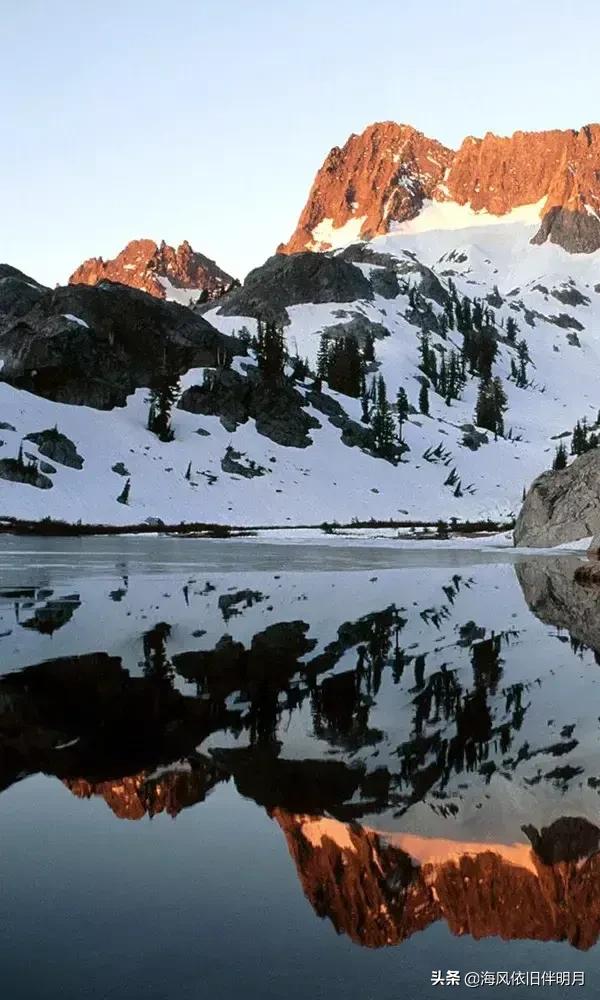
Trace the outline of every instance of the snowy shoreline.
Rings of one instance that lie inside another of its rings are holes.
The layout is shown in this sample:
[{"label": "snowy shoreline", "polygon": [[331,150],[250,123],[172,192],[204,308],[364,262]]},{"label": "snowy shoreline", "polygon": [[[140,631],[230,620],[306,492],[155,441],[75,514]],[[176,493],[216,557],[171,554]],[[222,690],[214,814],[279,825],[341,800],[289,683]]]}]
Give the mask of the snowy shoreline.
[{"label": "snowy shoreline", "polygon": [[588,537],[559,545],[543,547],[521,547],[513,545],[513,530],[488,531],[458,528],[441,535],[435,525],[414,525],[365,527],[321,525],[307,526],[231,526],[216,524],[181,524],[173,525],[144,523],[127,525],[91,524],[41,521],[27,522],[10,519],[0,520],[0,534],[22,537],[50,538],[105,537],[157,538],[162,537],[197,539],[209,541],[236,541],[280,545],[292,544],[325,546],[336,548],[368,547],[412,550],[485,550],[522,555],[586,554],[592,539]]}]

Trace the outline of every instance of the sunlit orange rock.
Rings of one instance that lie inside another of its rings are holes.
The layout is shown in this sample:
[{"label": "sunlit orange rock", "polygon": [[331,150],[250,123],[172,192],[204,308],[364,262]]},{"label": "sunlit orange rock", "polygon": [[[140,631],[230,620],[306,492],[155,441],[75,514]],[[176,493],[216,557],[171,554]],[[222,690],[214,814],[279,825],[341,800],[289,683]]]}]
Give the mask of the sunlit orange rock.
[{"label": "sunlit orange rock", "polygon": [[306,249],[325,250],[335,243],[336,231],[343,230],[344,242],[387,233],[394,224],[411,220],[420,212],[426,200],[450,201],[499,216],[525,205],[540,205],[542,224],[534,242],[555,241],[571,252],[589,252],[600,247],[600,125],[594,124],[575,130],[514,133],[511,137],[500,137],[488,132],[483,138],[467,137],[456,153],[407,125],[385,122],[372,125],[359,135],[352,135],[343,147],[332,149],[317,175],[293,236],[278,248],[280,252],[291,253]]},{"label": "sunlit orange rock", "polygon": [[186,290],[190,290],[190,298],[197,298],[199,290],[205,290],[209,298],[216,296],[231,285],[233,278],[225,272],[213,261],[192,249],[187,240],[175,249],[163,241],[158,245],[150,239],[132,240],[113,260],[104,261],[101,257],[91,258],[79,266],[69,279],[70,284],[96,284],[103,280],[118,282],[143,290],[159,298],[175,297],[186,305]]}]

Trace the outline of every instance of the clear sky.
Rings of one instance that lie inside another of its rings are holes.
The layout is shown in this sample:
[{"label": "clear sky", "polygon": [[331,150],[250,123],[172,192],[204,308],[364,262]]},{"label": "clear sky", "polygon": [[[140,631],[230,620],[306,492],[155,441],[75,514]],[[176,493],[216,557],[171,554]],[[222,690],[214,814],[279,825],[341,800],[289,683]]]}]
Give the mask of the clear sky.
[{"label": "clear sky", "polygon": [[316,171],[329,149],[373,121],[390,119],[410,124],[454,147],[468,134],[578,126],[600,119],[600,86],[597,52],[600,4],[581,0],[575,6],[555,0],[243,0],[0,0],[0,91],[2,95],[0,177],[2,212],[0,258],[49,283],[63,282],[81,261],[91,255],[113,256],[130,239],[143,236],[174,243],[185,239],[238,277],[262,261],[292,232]]}]

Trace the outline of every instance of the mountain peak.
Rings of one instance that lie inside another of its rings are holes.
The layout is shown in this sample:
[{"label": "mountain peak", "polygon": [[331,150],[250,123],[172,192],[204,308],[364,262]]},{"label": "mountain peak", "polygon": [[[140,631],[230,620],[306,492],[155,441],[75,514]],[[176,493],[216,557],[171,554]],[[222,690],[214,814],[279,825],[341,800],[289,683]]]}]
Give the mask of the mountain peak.
[{"label": "mountain peak", "polygon": [[343,147],[333,147],[318,172],[296,230],[289,242],[280,246],[278,251],[288,253],[303,250],[326,250],[337,244],[335,230],[344,229],[345,243],[360,237],[367,238],[387,231],[391,220],[414,218],[442,181],[454,154],[451,150],[408,125],[388,121],[371,124],[360,135],[352,134]]},{"label": "mountain peak", "polygon": [[234,279],[209,258],[194,250],[186,239],[175,249],[163,240],[158,244],[149,238],[131,240],[116,257],[106,261],[101,257],[90,258],[77,268],[69,279],[69,284],[96,284],[106,279],[141,289],[161,299],[174,299],[185,304],[205,291],[210,299],[217,296],[231,285]]},{"label": "mountain peak", "polygon": [[287,243],[279,245],[279,252],[289,253],[304,250],[324,250],[389,232],[395,224],[406,223],[419,215],[426,201],[450,202],[499,217],[523,206],[542,204],[542,223],[534,242],[553,241],[571,252],[589,252],[600,247],[600,124],[590,124],[578,129],[526,132],[518,131],[507,137],[488,132],[481,138],[467,135],[456,152],[406,124],[379,122],[368,126],[360,135],[352,134],[343,147],[333,147],[317,174],[295,232]]}]

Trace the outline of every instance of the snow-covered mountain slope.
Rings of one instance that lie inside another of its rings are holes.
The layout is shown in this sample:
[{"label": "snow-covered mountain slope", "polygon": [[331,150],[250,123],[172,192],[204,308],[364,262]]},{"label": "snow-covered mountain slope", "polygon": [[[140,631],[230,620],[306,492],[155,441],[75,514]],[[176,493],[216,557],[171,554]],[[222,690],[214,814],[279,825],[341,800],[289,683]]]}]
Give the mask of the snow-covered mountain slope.
[{"label": "snow-covered mountain slope", "polygon": [[[476,452],[464,446],[462,426],[473,422],[478,380],[469,378],[461,399],[448,406],[442,397],[430,391],[430,417],[413,413],[403,433],[410,448],[404,463],[392,471],[396,485],[395,498],[385,497],[391,517],[399,507],[424,516],[505,516],[519,509],[523,488],[552,462],[558,436],[571,431],[577,419],[586,417],[589,425],[595,424],[600,403],[597,380],[600,373],[600,253],[573,256],[552,243],[536,247],[529,242],[536,229],[537,205],[499,219],[448,203],[435,205],[398,232],[375,239],[365,247],[377,254],[390,254],[399,273],[418,288],[422,280],[416,269],[418,263],[433,270],[446,290],[451,278],[459,295],[491,301],[501,334],[511,316],[518,324],[517,340],[526,339],[529,351],[528,386],[520,389],[511,378],[511,362],[516,360],[515,346],[500,341],[494,372],[502,378],[508,398],[504,437],[494,441],[492,433]],[[416,408],[419,388],[419,327],[408,320],[409,306],[408,293],[389,299],[375,293],[371,301],[296,304],[287,309],[290,320],[285,332],[289,348],[315,365],[322,331],[358,316],[385,327],[390,336],[375,340],[377,368],[384,375],[391,400],[401,385]],[[225,333],[239,330],[242,319],[223,315],[215,308],[205,317]],[[471,485],[473,490],[457,500],[443,484],[450,467],[455,467],[464,487]],[[430,343],[440,351],[462,347],[462,334],[450,329],[446,339],[431,332]],[[422,455],[439,444],[451,457],[432,466]],[[344,399],[346,407],[359,420],[360,401]],[[364,273],[374,275],[382,265],[358,264]],[[429,297],[427,304],[439,316],[443,308]],[[246,317],[242,322],[252,330],[254,322]]]},{"label": "snow-covered mountain slope", "polygon": [[[315,366],[322,331],[333,328],[333,335],[375,331],[375,359],[366,377],[383,374],[391,402],[402,385],[413,408],[403,431],[408,450],[397,465],[344,442],[340,421],[328,412],[338,404],[360,430],[361,401],[327,389],[315,394],[313,375],[293,384],[298,414],[311,425],[300,445],[281,442],[250,413],[232,421],[219,412],[173,410],[174,441],[164,443],[148,430],[148,392],[141,383],[124,405],[104,410],[54,401],[8,383],[0,383],[0,461],[15,458],[23,441],[25,454],[45,462],[35,442],[23,438],[54,427],[75,445],[83,467],[71,468],[49,459],[56,471],[46,474],[50,489],[0,479],[0,516],[127,524],[155,517],[167,522],[202,521],[236,524],[312,524],[327,520],[376,519],[503,518],[518,512],[523,492],[537,474],[551,465],[558,437],[571,431],[578,418],[594,425],[600,403],[600,253],[572,255],[550,242],[538,247],[529,243],[539,223],[535,204],[498,218],[447,203],[427,206],[416,220],[385,236],[329,253],[276,257],[250,275],[244,287],[204,313],[203,318],[224,334],[256,331],[256,316],[272,307],[283,322],[288,351]],[[503,438],[473,426],[479,378],[468,377],[460,399],[449,404],[430,388],[428,417],[418,412],[420,340],[424,326],[439,363],[444,353],[462,348],[462,335],[455,329],[435,332],[452,281],[458,294],[492,307],[499,337],[493,374],[501,377],[508,399]],[[519,388],[511,375],[517,349],[505,337],[509,316],[518,323],[517,341],[526,338],[529,353],[528,386]],[[89,326],[72,325],[87,337],[95,320],[82,304],[58,307]],[[232,369],[247,384],[256,368],[253,355],[234,358]],[[182,378],[181,390],[203,385],[206,369],[194,367]],[[280,265],[311,274],[304,283]],[[127,479],[130,483],[128,503],[117,502]],[[420,292],[416,309],[411,302],[411,288]],[[0,356],[6,340],[0,332]],[[71,336],[69,351],[77,349]]]}]

